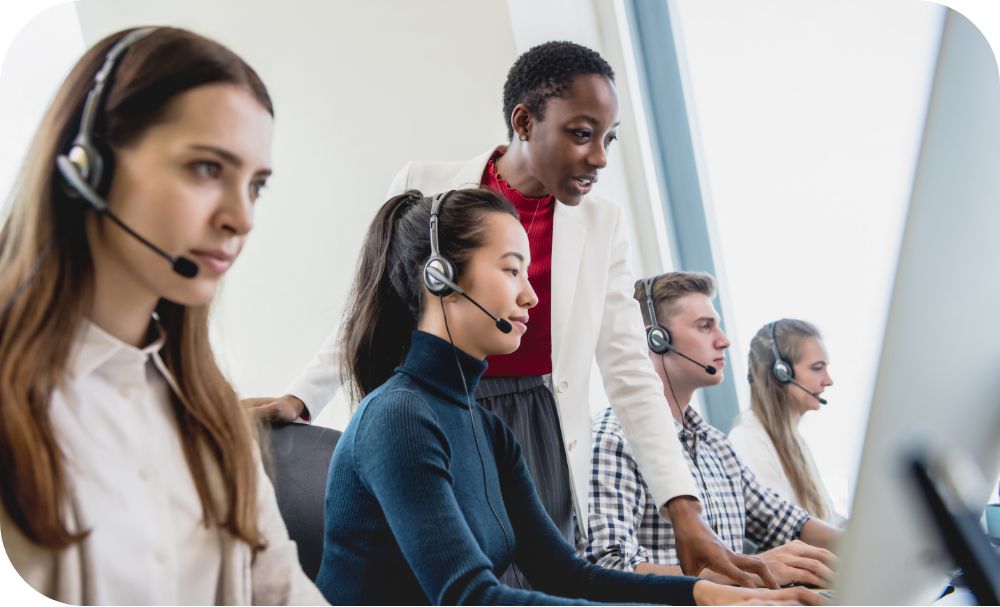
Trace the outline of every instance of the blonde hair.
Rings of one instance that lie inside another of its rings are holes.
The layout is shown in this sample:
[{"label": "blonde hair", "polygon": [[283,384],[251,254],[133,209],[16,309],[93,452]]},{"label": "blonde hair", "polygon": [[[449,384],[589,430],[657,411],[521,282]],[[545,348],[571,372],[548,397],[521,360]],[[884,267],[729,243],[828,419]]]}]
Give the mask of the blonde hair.
[{"label": "blonde hair", "polygon": [[[689,294],[702,294],[710,298],[714,297],[716,288],[715,280],[710,274],[698,272],[669,272],[652,277],[652,297],[658,323],[666,329],[670,319],[676,311],[675,305],[678,300]],[[634,297],[639,303],[644,322],[647,326],[653,324],[646,305],[646,289],[644,281],[640,279],[634,285]]]},{"label": "blonde hair", "polygon": [[[751,377],[751,409],[760,421],[775,447],[783,469],[794,491],[798,503],[813,516],[820,519],[827,519],[829,514],[793,429],[789,416],[790,398],[788,394],[788,385],[778,381],[771,370],[775,362],[768,324],[758,330],[751,343],[748,363]],[[815,326],[805,321],[792,319],[783,319],[775,323],[775,346],[783,359],[793,365],[800,360],[802,343],[809,338],[821,339],[821,335]]]},{"label": "blonde hair", "polygon": [[[0,491],[5,509],[25,535],[40,546],[57,550],[85,538],[87,530],[72,531],[63,516],[68,503],[65,464],[48,412],[50,396],[64,378],[71,348],[94,294],[94,268],[84,229],[84,204],[68,197],[58,182],[54,162],[57,154],[67,149],[79,126],[84,99],[110,48],[129,32],[123,31],[104,38],[83,55],[60,88],[39,127],[9,200],[10,210],[0,229],[0,299],[6,310],[0,309]],[[180,394],[171,396],[182,448],[203,508],[205,521],[217,523],[256,549],[264,544],[257,524],[257,466],[254,451],[254,429],[241,409],[235,393],[215,363],[208,337],[208,306],[183,306],[161,299],[156,310],[166,336],[162,359],[176,380]],[[159,118],[170,100],[183,92],[212,82],[229,82],[245,88],[273,114],[267,91],[257,76],[237,55],[212,40],[176,28],[160,28],[134,44],[121,59],[108,91],[99,123],[106,146],[120,146],[136,139]],[[215,471],[226,481],[220,492],[212,492],[209,478]]]}]

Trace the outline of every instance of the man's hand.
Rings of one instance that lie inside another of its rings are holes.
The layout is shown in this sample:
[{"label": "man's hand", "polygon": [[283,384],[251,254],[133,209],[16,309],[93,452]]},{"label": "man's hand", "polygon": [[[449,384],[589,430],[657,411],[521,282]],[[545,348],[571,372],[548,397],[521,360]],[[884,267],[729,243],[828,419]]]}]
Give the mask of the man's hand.
[{"label": "man's hand", "polygon": [[757,555],[768,567],[782,586],[798,582],[824,588],[828,588],[832,586],[834,574],[839,559],[828,550],[810,545],[800,540],[795,540],[786,544]]},{"label": "man's hand", "polygon": [[260,419],[272,422],[285,423],[291,423],[297,420],[305,411],[305,405],[299,398],[287,394],[278,398],[271,397],[261,398],[248,398],[241,401],[243,406]]},{"label": "man's hand", "polygon": [[695,575],[707,568],[722,575],[747,588],[755,588],[757,585],[752,574],[757,575],[766,587],[778,588],[777,582],[765,563],[757,558],[732,552],[707,525],[701,515],[701,503],[691,496],[680,496],[669,501],[663,508],[667,511],[660,513],[672,523],[678,555],[682,570],[689,575]]}]

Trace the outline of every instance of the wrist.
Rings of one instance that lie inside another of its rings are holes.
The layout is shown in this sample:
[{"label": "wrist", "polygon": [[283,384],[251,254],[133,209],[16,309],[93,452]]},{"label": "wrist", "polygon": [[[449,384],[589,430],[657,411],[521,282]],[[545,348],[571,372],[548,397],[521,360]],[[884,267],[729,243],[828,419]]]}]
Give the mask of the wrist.
[{"label": "wrist", "polygon": [[308,410],[303,401],[299,397],[289,394],[287,394],[283,397],[287,399],[296,407],[296,418],[301,417],[308,420],[310,417]]},{"label": "wrist", "polygon": [[694,585],[692,592],[695,605],[708,605],[712,604],[712,594],[715,584],[706,580],[699,580]]},{"label": "wrist", "polygon": [[699,500],[692,496],[684,496],[676,497],[667,502],[661,509],[661,513],[667,520],[676,525],[677,522],[693,519],[701,519],[702,506]]}]

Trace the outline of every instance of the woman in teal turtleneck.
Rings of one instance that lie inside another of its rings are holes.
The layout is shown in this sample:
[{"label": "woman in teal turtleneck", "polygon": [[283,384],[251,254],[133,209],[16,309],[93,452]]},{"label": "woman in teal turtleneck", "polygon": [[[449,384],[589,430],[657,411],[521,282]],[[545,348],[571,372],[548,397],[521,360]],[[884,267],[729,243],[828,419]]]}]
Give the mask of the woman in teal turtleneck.
[{"label": "woman in teal turtleneck", "polygon": [[[691,604],[730,604],[748,599],[820,602],[819,596],[802,589],[760,591],[721,586],[696,578],[641,575],[602,569],[578,558],[544,511],[512,433],[500,420],[471,400],[489,356],[516,351],[537,298],[526,278],[530,257],[527,237],[510,202],[486,189],[456,191],[432,200],[414,191],[387,201],[369,228],[355,281],[343,339],[343,374],[361,402],[335,453],[329,474],[323,561],[316,584],[333,604],[580,604],[589,601]],[[502,585],[496,577],[515,561],[534,591],[518,590]],[[432,205],[435,209],[440,254],[451,262],[424,265],[431,256]],[[451,280],[466,292],[468,299],[446,287]]]}]

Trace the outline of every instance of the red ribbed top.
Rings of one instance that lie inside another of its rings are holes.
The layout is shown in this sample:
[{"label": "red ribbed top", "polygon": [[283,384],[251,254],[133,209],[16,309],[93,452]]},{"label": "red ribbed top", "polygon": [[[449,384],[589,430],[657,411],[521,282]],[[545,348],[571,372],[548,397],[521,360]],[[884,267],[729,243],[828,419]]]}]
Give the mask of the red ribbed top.
[{"label": "red ribbed top", "polygon": [[529,310],[528,330],[522,338],[520,348],[512,354],[488,357],[487,377],[508,377],[544,375],[552,372],[551,313],[551,265],[553,234],[553,223],[556,200],[552,195],[535,198],[526,197],[507,183],[497,172],[495,162],[503,154],[498,151],[488,163],[481,182],[483,186],[498,192],[507,198],[519,212],[521,223],[528,235],[531,261],[528,272],[529,280],[538,297],[538,305]]}]

